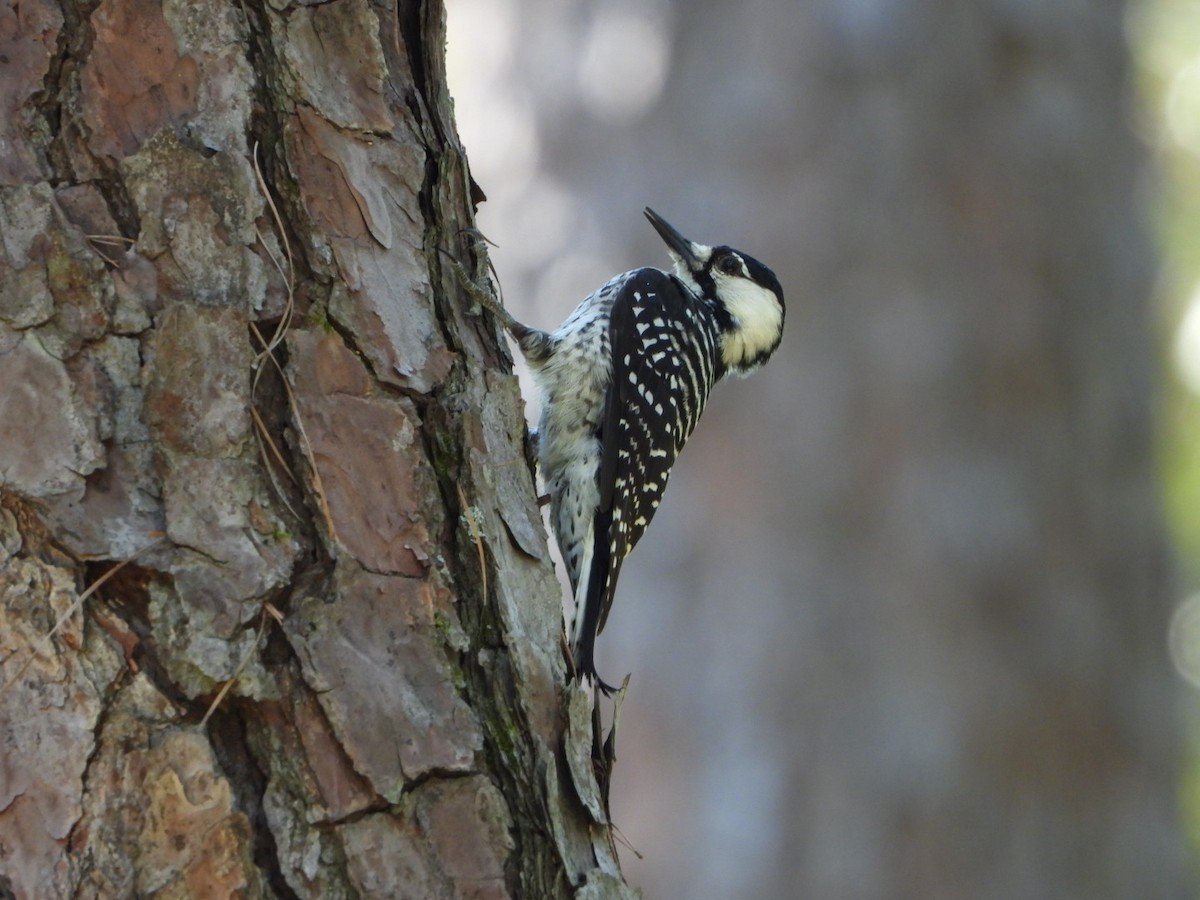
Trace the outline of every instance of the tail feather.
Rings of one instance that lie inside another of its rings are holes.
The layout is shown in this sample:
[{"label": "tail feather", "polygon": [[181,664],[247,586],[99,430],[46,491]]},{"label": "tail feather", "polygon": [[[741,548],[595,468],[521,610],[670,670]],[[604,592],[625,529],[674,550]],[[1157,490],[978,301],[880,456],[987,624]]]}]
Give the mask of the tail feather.
[{"label": "tail feather", "polygon": [[593,655],[595,636],[593,635],[584,639],[580,644],[573,646],[573,655],[576,667],[576,676],[581,680],[593,682],[606,696],[610,696],[616,691],[616,687],[607,683],[601,678],[596,670]]},{"label": "tail feather", "polygon": [[607,527],[596,527],[606,525],[602,514],[589,535],[580,569],[575,596],[575,608],[571,640],[571,648],[578,678],[592,681],[608,696],[617,689],[601,679],[595,667],[594,647],[602,616],[613,590],[616,571],[611,564],[611,550]]}]

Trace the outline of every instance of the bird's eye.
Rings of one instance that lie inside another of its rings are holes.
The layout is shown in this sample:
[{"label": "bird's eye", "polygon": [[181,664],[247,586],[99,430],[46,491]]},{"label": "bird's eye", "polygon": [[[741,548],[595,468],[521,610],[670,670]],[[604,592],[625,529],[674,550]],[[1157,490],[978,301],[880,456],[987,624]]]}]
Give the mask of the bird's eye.
[{"label": "bird's eye", "polygon": [[740,261],[736,256],[730,255],[725,255],[718,262],[718,269],[723,273],[729,275],[739,274],[741,267]]}]

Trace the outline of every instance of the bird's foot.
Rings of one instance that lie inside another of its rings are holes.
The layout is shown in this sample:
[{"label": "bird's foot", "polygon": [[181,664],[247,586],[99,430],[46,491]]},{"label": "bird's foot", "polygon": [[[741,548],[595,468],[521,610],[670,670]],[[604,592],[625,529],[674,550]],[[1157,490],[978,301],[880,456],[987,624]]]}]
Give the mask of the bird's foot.
[{"label": "bird's foot", "polygon": [[460,287],[464,290],[473,303],[465,310],[469,315],[478,316],[485,308],[505,321],[509,314],[503,308],[490,290],[478,283],[472,278],[459,261],[443,251],[448,265]]}]

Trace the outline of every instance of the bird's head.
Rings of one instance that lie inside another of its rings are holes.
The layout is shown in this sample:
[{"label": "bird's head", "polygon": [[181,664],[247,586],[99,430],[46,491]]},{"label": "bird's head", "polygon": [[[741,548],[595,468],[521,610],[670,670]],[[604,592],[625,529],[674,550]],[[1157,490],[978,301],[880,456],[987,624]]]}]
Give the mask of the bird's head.
[{"label": "bird's head", "polygon": [[781,284],[771,269],[747,254],[727,246],[710,247],[687,239],[651,209],[646,207],[645,215],[665,242],[675,263],[674,273],[693,293],[714,303],[722,322],[722,356],[728,371],[743,375],[767,362],[781,341],[785,308]]}]

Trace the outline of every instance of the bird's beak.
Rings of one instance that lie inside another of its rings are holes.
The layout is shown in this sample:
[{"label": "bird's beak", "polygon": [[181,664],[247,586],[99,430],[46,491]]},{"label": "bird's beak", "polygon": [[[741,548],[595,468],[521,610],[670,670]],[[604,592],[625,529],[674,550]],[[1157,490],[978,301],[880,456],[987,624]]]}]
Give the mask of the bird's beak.
[{"label": "bird's beak", "polygon": [[671,252],[691,271],[695,271],[703,267],[703,260],[699,252],[699,246],[686,238],[667,222],[651,209],[646,207],[644,214],[667,245]]}]

